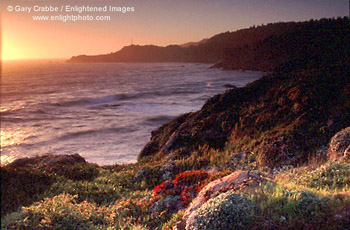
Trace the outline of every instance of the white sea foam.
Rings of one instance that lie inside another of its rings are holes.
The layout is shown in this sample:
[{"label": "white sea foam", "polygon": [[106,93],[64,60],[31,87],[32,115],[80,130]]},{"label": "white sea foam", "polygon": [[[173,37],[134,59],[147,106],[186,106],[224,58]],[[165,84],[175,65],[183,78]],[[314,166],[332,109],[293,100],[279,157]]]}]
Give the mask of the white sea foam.
[{"label": "white sea foam", "polygon": [[183,113],[198,110],[208,98],[216,94],[224,92],[226,84],[242,86],[260,77],[263,73],[251,72],[224,71],[216,69],[210,69],[208,64],[158,63],[148,64],[132,63],[128,64],[122,63],[71,64],[62,62],[32,62],[20,63],[3,65],[1,113],[1,159],[3,164],[19,157],[48,154],[79,153],[89,161],[102,165],[107,164],[135,162],[140,151],[150,138],[151,131],[172,118]]}]

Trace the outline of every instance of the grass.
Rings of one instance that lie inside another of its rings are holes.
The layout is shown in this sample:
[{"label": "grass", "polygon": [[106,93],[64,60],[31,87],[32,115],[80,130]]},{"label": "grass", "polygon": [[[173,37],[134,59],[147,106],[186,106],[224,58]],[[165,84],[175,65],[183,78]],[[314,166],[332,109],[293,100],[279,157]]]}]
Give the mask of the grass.
[{"label": "grass", "polygon": [[302,185],[320,190],[350,191],[350,164],[346,163],[347,164],[336,162],[329,162],[311,171],[301,172],[299,176],[294,179],[296,183]]},{"label": "grass", "polygon": [[320,229],[320,225],[324,229],[348,229],[350,226],[350,217],[349,213],[350,207],[349,171],[350,167],[349,161],[341,162],[327,162],[317,166],[313,165],[299,168],[281,173],[275,177],[275,181],[260,187],[254,192],[246,195],[255,202],[263,215],[256,219],[258,223],[266,229],[274,229],[275,226],[278,229]]},{"label": "grass", "polygon": [[254,194],[249,194],[248,197],[256,203],[257,207],[260,209],[262,214],[257,219],[258,222],[267,229],[271,229],[278,226],[278,229],[302,229],[306,227],[313,230],[320,223],[327,223],[327,216],[329,209],[328,200],[316,194],[301,190],[295,189],[288,189],[278,184],[267,184]]},{"label": "grass", "polygon": [[[175,159],[175,167],[171,177],[173,182],[177,182],[176,187],[182,186],[180,191],[165,193],[161,196],[157,195],[153,189],[162,185],[164,171],[160,161],[103,167],[88,165],[86,175],[81,165],[59,168],[59,172],[52,171],[48,172],[34,171],[30,173],[24,170],[10,171],[2,170],[2,183],[6,183],[8,189],[2,195],[2,207],[5,211],[2,217],[2,229],[163,229],[171,229],[182,218],[185,208],[189,202],[184,202],[183,197],[189,188],[197,188],[200,180],[205,184],[224,176],[235,170],[235,166],[249,168],[255,166],[251,154],[243,155],[232,154],[230,149],[220,151],[204,151],[198,153],[199,161],[213,154],[206,164],[190,165],[194,158]],[[250,229],[317,229],[321,223],[324,229],[346,229],[350,224],[350,197],[349,178],[350,166],[349,161],[330,162],[284,171],[275,176],[275,180],[259,186],[254,190],[239,190],[235,192],[242,195],[252,202],[258,211],[254,218],[254,224]],[[205,169],[215,166],[220,162],[222,171],[208,177],[203,171],[192,171],[196,169]],[[22,187],[15,187],[18,182],[23,183]],[[180,209],[172,208],[175,204],[179,204]],[[16,196],[18,201],[13,201]]]},{"label": "grass", "polygon": [[37,170],[25,170],[13,171],[1,168],[1,188],[7,188],[1,190],[1,216],[15,210],[23,205],[28,205],[35,201],[41,200],[41,194],[48,190],[54,181],[54,179],[52,176]]},{"label": "grass", "polygon": [[171,216],[170,220],[165,223],[162,227],[162,230],[172,230],[173,228],[177,223],[178,222],[182,221],[183,216],[184,214],[184,210],[181,210]]},{"label": "grass", "polygon": [[2,185],[8,189],[2,189],[2,229],[33,229],[37,228],[46,229],[158,229],[171,217],[172,213],[166,213],[162,210],[158,213],[152,213],[150,206],[157,201],[151,196],[155,186],[161,183],[163,172],[160,166],[160,162],[152,163],[139,163],[127,165],[119,165],[102,167],[92,164],[85,165],[86,173],[81,165],[61,166],[47,172],[37,171],[32,172],[25,169],[11,170],[1,169]]},{"label": "grass", "polygon": [[176,164],[177,172],[197,170],[205,169],[209,169],[214,167],[218,167],[223,170],[251,169],[249,170],[257,169],[257,157],[255,153],[250,151],[246,151],[238,152],[233,147],[229,146],[223,150],[217,150],[210,148],[207,146],[201,146],[198,150],[194,151],[191,155],[185,156],[175,153],[176,159]]}]

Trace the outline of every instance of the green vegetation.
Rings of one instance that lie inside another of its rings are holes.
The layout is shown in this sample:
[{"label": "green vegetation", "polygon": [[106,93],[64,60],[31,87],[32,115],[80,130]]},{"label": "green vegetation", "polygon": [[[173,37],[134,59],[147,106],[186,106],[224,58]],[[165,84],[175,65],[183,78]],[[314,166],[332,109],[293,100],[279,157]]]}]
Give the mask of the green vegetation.
[{"label": "green vegetation", "polygon": [[[255,221],[266,229],[273,229],[274,226],[280,229],[348,229],[350,222],[349,214],[350,196],[349,183],[343,184],[337,184],[338,179],[343,181],[349,179],[346,177],[338,176],[350,169],[349,160],[348,162],[328,163],[319,165],[316,167],[301,168],[302,172],[298,173],[286,172],[277,175],[274,183],[270,183],[258,188],[254,193],[246,194],[257,206],[261,211],[262,215]],[[331,168],[335,170],[336,176],[332,173],[325,173]],[[309,176],[310,174],[313,179],[313,183],[309,183]],[[339,173],[338,170],[345,170]],[[330,184],[336,186],[328,186]]]},{"label": "green vegetation", "polygon": [[[317,149],[327,145],[331,137],[337,132],[350,125],[350,96],[348,89],[350,84],[349,73],[349,66],[331,66],[326,69],[318,70],[307,70],[295,73],[281,73],[266,76],[254,82],[243,88],[233,89],[209,99],[200,111],[187,115],[185,119],[176,119],[154,131],[150,142],[142,151],[141,156],[151,156],[162,154],[161,148],[174,133],[178,134],[171,147],[177,158],[190,165],[195,164],[199,169],[213,161],[210,156],[205,156],[206,152],[216,152],[231,148],[233,153],[242,152],[251,152],[250,160],[255,159],[258,167],[276,167],[286,164],[300,165],[312,158]],[[226,121],[224,129],[221,124]],[[217,159],[225,160],[222,156]]]},{"label": "green vegetation", "polygon": [[26,170],[12,171],[1,167],[1,216],[15,210],[19,207],[23,205],[28,205],[35,201],[40,200],[40,196],[45,190],[49,189],[51,184],[53,183],[53,179],[48,175],[42,172],[34,170]]},{"label": "green vegetation", "polygon": [[[246,48],[231,46],[232,51],[239,51],[242,62],[238,62],[232,52],[228,52],[222,68],[250,68],[255,65],[258,70],[275,69],[275,71],[242,88],[235,88],[209,99],[199,111],[182,115],[153,131],[151,139],[140,154],[138,163],[126,165],[100,166],[87,163],[78,155],[68,157],[58,156],[51,163],[49,156],[18,160],[15,164],[1,168],[1,229],[171,229],[186,217],[184,210],[206,184],[229,174],[238,169],[247,169],[265,179],[258,183],[242,182],[243,186],[226,188],[216,192],[217,197],[204,196],[210,200],[199,209],[198,227],[211,229],[215,228],[224,229],[279,229],[283,230],[298,229],[350,229],[350,164],[348,152],[350,118],[350,104],[349,25],[349,18],[294,23],[279,23],[215,36],[204,44],[190,50],[207,58],[199,49],[206,47],[208,51],[220,44],[232,45],[244,35],[249,35],[242,42]],[[336,162],[328,162],[329,149]],[[219,55],[222,50],[218,48],[212,55]],[[258,31],[262,36],[255,36]]]},{"label": "green vegetation", "polygon": [[350,164],[346,164],[337,162],[329,162],[311,171],[307,171],[300,173],[300,175],[294,179],[295,183],[320,190],[329,190],[350,191]]},{"label": "green vegetation", "polygon": [[172,230],[173,228],[176,224],[178,222],[182,221],[183,216],[184,214],[184,210],[180,210],[179,212],[172,215],[171,219],[162,226],[162,230]]},{"label": "green vegetation", "polygon": [[[151,198],[151,192],[148,191],[148,187],[153,189],[154,185],[146,183],[147,178],[153,176],[150,169],[151,165],[135,165],[99,167],[93,164],[87,164],[83,167],[80,163],[73,165],[58,165],[45,172],[39,171],[32,175],[24,168],[13,169],[2,168],[2,182],[6,183],[6,189],[2,189],[1,200],[3,210],[2,229],[33,229],[38,227],[44,229],[141,229],[141,223],[146,222],[149,224],[159,221],[155,218],[149,221],[149,214],[148,210],[151,201],[143,202],[147,197]],[[137,170],[146,169],[147,174],[142,175],[136,180],[135,175]],[[49,178],[51,184],[44,186],[45,190],[41,189],[40,184],[46,183],[45,178]],[[27,199],[33,197],[32,193],[35,193],[35,198]],[[17,203],[12,202],[16,198]],[[18,187],[18,185],[23,185],[23,187]],[[29,207],[20,207],[29,205]],[[6,216],[5,214],[13,212]],[[16,203],[16,207],[12,206]],[[18,180],[22,178],[20,182]]]},{"label": "green vegetation", "polygon": [[[173,177],[170,187],[164,186],[161,174],[157,173],[152,174],[152,165],[157,168],[158,162],[143,164],[120,165],[104,167],[100,167],[90,164],[86,168],[94,167],[98,172],[94,178],[89,180],[78,180],[80,171],[75,171],[78,179],[69,179],[57,174],[49,173],[41,173],[41,178],[50,178],[51,184],[46,186],[44,190],[36,194],[35,199],[31,198],[33,194],[28,193],[28,185],[31,181],[21,181],[24,186],[2,192],[2,206],[5,212],[2,218],[2,229],[156,229],[170,229],[180,221],[187,206],[193,197],[193,192],[198,192],[205,184],[229,174],[230,170],[222,171],[209,175],[202,171],[183,172]],[[321,223],[323,229],[346,229],[350,224],[349,208],[350,204],[349,174],[350,168],[350,162],[348,160],[334,163],[328,162],[318,165],[300,168],[296,170],[284,171],[274,176],[275,180],[267,183],[261,184],[252,190],[240,189],[232,190],[218,196],[201,208],[198,224],[212,230],[207,220],[214,219],[210,223],[220,224],[224,230],[228,226],[234,226],[238,229],[258,229],[262,226],[266,229],[317,229]],[[155,185],[147,185],[143,176],[144,169],[154,177]],[[12,206],[13,200],[5,198],[11,197],[10,191],[14,194],[22,194],[16,208]],[[13,178],[32,175],[22,170],[11,171]],[[238,219],[229,217],[235,210],[240,213],[244,210],[247,215],[240,214]],[[61,166],[60,170],[68,170],[73,166]],[[36,181],[36,185],[30,187],[40,188],[40,181]],[[250,228],[241,228],[237,226],[245,226]],[[211,213],[207,210],[217,210]]]},{"label": "green vegetation", "polygon": [[232,32],[228,32],[217,34],[198,46],[182,47],[175,45],[171,45],[164,47],[149,45],[141,46],[135,45],[127,46],[116,52],[110,54],[90,56],[84,55],[77,56],[70,59],[71,62],[179,62],[202,63],[216,63],[216,67],[227,69],[243,70],[273,71],[276,69],[281,69],[287,71],[303,68],[308,69],[311,67],[318,68],[323,65],[334,64],[342,60],[350,58],[347,50],[350,49],[348,40],[350,28],[350,23],[348,18],[344,18],[313,20],[306,22],[291,22],[269,23],[266,25],[256,26]]},{"label": "green vegetation", "polygon": [[258,215],[258,211],[253,203],[242,195],[237,194],[233,191],[229,191],[211,199],[202,206],[198,211],[198,215],[196,221],[195,219],[196,227],[200,230],[205,230],[228,229],[251,229],[253,222],[255,216]]},{"label": "green vegetation", "polygon": [[[201,155],[204,151],[213,149],[220,151],[230,148],[235,152],[252,152],[250,159],[255,159],[257,167],[276,167],[286,164],[298,165],[303,164],[313,157],[317,149],[328,144],[331,137],[340,130],[350,126],[350,101],[349,54],[343,51],[349,50],[350,21],[347,17],[338,19],[325,19],[300,23],[274,24],[259,28],[253,28],[238,32],[252,36],[256,30],[263,35],[253,38],[245,38],[250,45],[232,48],[233,58],[228,53],[225,63],[235,65],[234,69],[244,68],[245,64],[249,70],[261,60],[262,66],[257,65],[258,70],[270,69],[274,72],[242,88],[236,88],[228,90],[223,94],[215,96],[208,100],[199,111],[183,115],[176,118],[152,132],[151,140],[144,148],[140,155],[140,159],[147,158],[151,156],[166,154],[161,148],[172,138],[171,145],[166,148],[176,153],[177,158],[183,160],[185,166],[194,163],[198,169],[214,162],[210,158]],[[214,38],[227,45],[231,38],[236,36],[234,32],[220,35]],[[199,156],[200,161],[196,163],[194,155]],[[245,52],[236,56],[238,50]],[[210,39],[208,44],[215,44]],[[261,41],[255,39],[266,38]],[[272,57],[271,61],[266,56]]]}]

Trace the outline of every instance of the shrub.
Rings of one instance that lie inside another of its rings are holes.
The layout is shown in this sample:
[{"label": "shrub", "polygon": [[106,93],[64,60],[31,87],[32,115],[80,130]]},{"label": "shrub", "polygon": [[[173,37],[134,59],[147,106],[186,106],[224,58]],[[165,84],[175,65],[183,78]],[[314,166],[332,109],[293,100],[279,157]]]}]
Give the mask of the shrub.
[{"label": "shrub", "polygon": [[323,201],[318,195],[308,192],[303,191],[299,192],[292,192],[290,196],[294,196],[295,204],[295,215],[304,220],[302,221],[307,224],[315,225],[316,223],[320,223],[325,222],[326,215],[328,207],[327,202]]},{"label": "shrub", "polygon": [[338,163],[332,162],[321,166],[310,172],[310,171],[304,173],[298,177],[294,179],[297,183],[311,188],[322,189],[349,189],[350,181],[350,164],[346,163]]},{"label": "shrub", "polygon": [[79,163],[75,163],[77,164],[69,165],[57,165],[50,168],[49,172],[54,174],[57,175],[63,176],[68,179],[75,180],[85,180],[90,181],[94,179],[99,173],[98,166],[93,164]]},{"label": "shrub", "polygon": [[187,186],[195,184],[198,184],[208,178],[208,173],[207,173],[202,170],[197,170],[199,171],[195,171],[185,172],[179,173],[173,182],[175,188],[182,188],[183,186]]},{"label": "shrub", "polygon": [[68,193],[72,195],[77,195],[77,200],[80,202],[85,200],[96,203],[100,205],[106,204],[114,201],[122,196],[125,189],[121,188],[120,186],[113,183],[102,183],[99,181],[93,180],[95,181],[78,181],[66,180],[64,181],[59,181],[53,184],[50,188],[45,195],[49,197],[63,193]]},{"label": "shrub", "polygon": [[162,230],[172,230],[174,226],[175,226],[177,222],[182,221],[183,215],[184,217],[185,210],[181,210],[176,213],[172,215],[171,219],[162,226]]},{"label": "shrub", "polygon": [[159,215],[161,216],[166,215],[169,217],[174,213],[178,211],[181,205],[180,200],[181,202],[181,197],[179,196],[173,196],[169,195],[161,198],[151,205],[150,210],[151,211],[153,215]]},{"label": "shrub", "polygon": [[16,213],[16,218],[12,215],[6,216],[2,221],[2,228],[7,229],[96,229],[93,224],[104,223],[103,216],[99,214],[98,209],[93,203],[85,202],[78,204],[75,201],[75,197],[68,194],[63,194],[50,198],[46,198],[44,201],[36,203],[27,208],[23,208],[20,214]]},{"label": "shrub", "polygon": [[140,184],[139,188],[137,189],[151,189],[155,186],[160,183],[164,172],[160,166],[150,165],[146,165],[148,166],[143,167],[136,173],[136,177],[134,177],[134,184]]},{"label": "shrub", "polygon": [[[1,222],[1,229],[51,229],[68,230],[75,229],[80,230],[115,229],[131,229],[146,230],[141,223],[148,221],[148,224],[152,224],[147,216],[148,214],[148,203],[143,200],[137,199],[117,202],[106,206],[98,206],[94,203],[91,203],[87,201],[77,202],[77,197],[69,194],[61,194],[51,198],[47,198],[26,208],[25,207],[19,212],[12,213],[4,217]],[[162,223],[155,222],[161,226]]]},{"label": "shrub", "polygon": [[149,215],[148,208],[149,210],[149,203],[142,199],[134,199],[117,201],[114,205],[110,206],[110,210],[111,208],[115,214],[114,220],[116,229],[124,229],[123,226],[129,226],[137,224],[139,224],[150,219],[146,217]]},{"label": "shrub", "polygon": [[318,224],[322,224],[324,229],[329,229],[329,222],[331,218],[333,210],[331,208],[329,199],[310,192],[297,190],[298,189],[288,189],[282,186],[270,183],[268,183],[259,189],[262,189],[249,195],[260,210],[262,215],[259,218],[257,226],[265,225],[266,229],[317,229]]},{"label": "shrub", "polygon": [[53,178],[42,172],[41,171],[24,169],[13,170],[9,170],[1,167],[1,216],[15,210],[19,207],[23,205],[30,205],[31,203],[40,199],[40,194],[47,190],[53,182]]},{"label": "shrub", "polygon": [[232,191],[229,191],[209,200],[203,206],[199,208],[197,216],[195,218],[195,224],[199,230],[205,230],[210,229],[214,230],[239,229],[250,229],[252,222],[254,218],[258,213],[256,206],[249,200],[245,197],[241,195],[237,194]]},{"label": "shrub", "polygon": [[172,183],[168,181],[164,181],[159,185],[155,186],[153,190],[154,194],[154,196],[160,195],[161,196],[172,194],[176,194],[176,192],[172,189],[174,188],[173,183]]},{"label": "shrub", "polygon": [[153,192],[154,190],[154,196],[161,195],[159,196],[170,195],[181,195],[182,199],[182,205],[187,206],[196,196],[205,183],[205,180],[209,177],[208,173],[201,170],[197,171],[183,172],[178,174],[176,178],[172,182],[166,181],[159,185],[154,187]]}]

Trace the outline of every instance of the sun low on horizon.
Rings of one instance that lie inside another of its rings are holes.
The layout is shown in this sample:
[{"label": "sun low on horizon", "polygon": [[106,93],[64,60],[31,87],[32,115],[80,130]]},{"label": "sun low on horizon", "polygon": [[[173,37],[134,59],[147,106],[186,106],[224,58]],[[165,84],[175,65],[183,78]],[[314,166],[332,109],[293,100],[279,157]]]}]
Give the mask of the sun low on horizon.
[{"label": "sun low on horizon", "polygon": [[118,51],[123,47],[131,44],[146,45],[151,44],[161,46],[191,42],[196,42],[222,32],[233,31],[251,26],[281,21],[298,21],[328,17],[338,17],[347,16],[347,9],[348,1],[343,0],[338,2],[324,0],[317,3],[311,0],[301,2],[297,1],[277,1],[273,0],[261,1],[254,0],[244,1],[234,1],[222,0],[213,2],[199,0],[188,2],[183,0],[175,2],[156,0],[146,2],[139,0],[122,1],[110,0],[93,1],[69,0],[55,1],[51,0],[43,1],[4,0],[0,4],[2,12],[1,19],[2,48],[1,55],[1,60],[69,58],[73,56],[84,54],[90,55],[99,54],[105,54]]},{"label": "sun low on horizon", "polygon": [[[77,54],[84,53],[93,54],[99,51],[102,52],[110,52],[111,50],[118,49],[118,43],[123,40],[110,36],[103,36],[100,34],[90,30],[86,30],[65,25],[60,25],[60,23],[37,23],[29,21],[26,17],[9,15],[8,17],[2,17],[2,60],[6,61],[24,59],[51,59],[62,58],[67,59]],[[115,48],[111,45],[114,44]]]},{"label": "sun low on horizon", "polygon": [[350,229],[350,0],[0,0],[0,122],[1,230],[26,229],[195,229],[200,230],[255,229],[325,229]]}]

